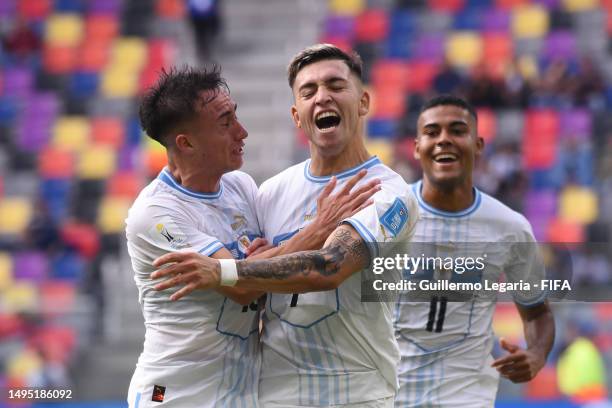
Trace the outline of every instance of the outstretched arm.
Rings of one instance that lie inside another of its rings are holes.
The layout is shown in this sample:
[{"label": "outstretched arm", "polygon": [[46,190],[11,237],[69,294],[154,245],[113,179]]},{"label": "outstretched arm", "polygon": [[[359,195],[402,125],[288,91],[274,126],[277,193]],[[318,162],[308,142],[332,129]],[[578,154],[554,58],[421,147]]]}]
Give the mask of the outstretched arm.
[{"label": "outstretched arm", "polygon": [[[366,244],[352,226],[344,224],[338,227],[327,240],[323,248],[315,251],[305,251],[263,260],[241,260],[236,262],[238,277],[236,287],[241,288],[284,293],[296,293],[334,289],[355,272],[369,265],[370,257]],[[220,284],[221,267],[218,261],[193,253],[171,253],[158,258],[154,263],[155,268],[170,263],[175,263],[167,268],[157,270],[150,276],[154,279],[169,278],[155,286],[158,291],[176,286],[184,286],[170,297],[175,301],[196,289],[218,288]]]},{"label": "outstretched arm", "polygon": [[501,339],[501,347],[510,353],[509,354],[496,360],[492,365],[499,371],[502,376],[516,383],[525,382],[529,381],[535,377],[540,370],[545,364],[553,344],[555,332],[555,326],[553,316],[547,301],[539,305],[532,307],[526,307],[516,304],[523,323],[524,334],[527,345],[527,349],[522,349],[517,345],[508,343],[505,339]]}]

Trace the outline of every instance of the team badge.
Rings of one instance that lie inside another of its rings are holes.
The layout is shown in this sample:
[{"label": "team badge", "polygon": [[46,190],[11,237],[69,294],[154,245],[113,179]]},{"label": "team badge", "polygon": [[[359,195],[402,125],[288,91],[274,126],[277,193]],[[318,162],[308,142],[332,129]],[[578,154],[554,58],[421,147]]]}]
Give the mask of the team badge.
[{"label": "team badge", "polygon": [[154,384],[152,396],[152,401],[155,402],[163,402],[166,388],[165,386],[155,385]]}]

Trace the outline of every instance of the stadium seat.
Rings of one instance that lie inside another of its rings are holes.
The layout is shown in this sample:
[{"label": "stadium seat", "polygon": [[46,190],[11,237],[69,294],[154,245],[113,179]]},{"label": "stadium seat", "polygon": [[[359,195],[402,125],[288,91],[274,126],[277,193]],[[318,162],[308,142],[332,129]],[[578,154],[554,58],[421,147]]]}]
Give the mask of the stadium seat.
[{"label": "stadium seat", "polygon": [[173,66],[177,50],[174,42],[166,39],[153,39],[148,42],[148,61],[146,68],[156,69],[158,75],[160,70],[163,68],[167,68]]},{"label": "stadium seat", "polygon": [[492,7],[487,9],[483,11],[482,25],[483,33],[507,33],[510,28],[511,13],[507,10],[500,9]]},{"label": "stadium seat", "polygon": [[82,14],[84,11],[84,1],[80,0],[54,0],[54,8],[56,12],[66,13],[70,12]]},{"label": "stadium seat", "polygon": [[413,59],[418,60],[426,60],[435,63],[440,63],[444,60],[445,52],[445,37],[443,34],[435,33],[425,34],[418,36],[412,51]]},{"label": "stadium seat", "polygon": [[575,139],[584,141],[588,141],[591,137],[592,133],[592,115],[587,109],[574,109],[560,114],[560,136],[564,138]]},{"label": "stadium seat", "polygon": [[477,110],[478,118],[478,135],[483,138],[486,143],[493,141],[496,135],[496,119],[495,112],[490,109],[486,108],[481,108]]},{"label": "stadium seat", "polygon": [[562,0],[562,4],[564,9],[572,13],[576,13],[588,11],[597,9],[599,5],[599,0]]},{"label": "stadium seat", "polygon": [[409,65],[408,75],[406,87],[409,92],[426,93],[431,87],[433,79],[438,74],[438,67],[435,63],[424,60],[413,60]]},{"label": "stadium seat", "polygon": [[541,38],[548,32],[549,24],[549,15],[543,7],[538,5],[529,5],[515,8],[512,13],[511,26],[514,37],[518,39],[525,38]]},{"label": "stadium seat", "polygon": [[70,247],[75,248],[82,257],[88,259],[94,259],[98,253],[100,248],[100,245],[98,233],[95,227],[89,224],[73,222],[66,222],[61,227],[60,234],[63,242],[64,242]]},{"label": "stadium seat", "polygon": [[72,180],[69,178],[52,178],[50,179],[42,179],[40,183],[40,193],[41,197],[44,201],[46,209],[54,222],[61,223],[70,216],[70,203],[72,187]]},{"label": "stadium seat", "polygon": [[75,47],[83,41],[84,35],[84,25],[81,16],[77,14],[53,14],[46,19],[45,24],[45,42],[51,46],[66,47]]},{"label": "stadium seat", "polygon": [[32,205],[31,201],[25,198],[17,197],[5,197],[0,199],[0,235],[20,235],[24,232],[28,225],[32,216]]},{"label": "stadium seat", "polygon": [[125,229],[125,219],[127,216],[128,211],[132,201],[120,198],[113,198],[107,197],[102,200],[99,211],[97,224],[103,234],[114,234],[123,233]]},{"label": "stadium seat", "polygon": [[7,290],[3,291],[3,295],[0,299],[0,305],[2,305],[2,311],[10,313],[35,312],[38,310],[38,291],[36,286],[34,283],[27,281],[19,281],[10,286]]},{"label": "stadium seat", "polygon": [[526,113],[523,135],[523,151],[524,165],[529,169],[543,169],[548,168],[553,165],[556,157],[559,122],[558,114],[554,111],[550,110],[533,110]]},{"label": "stadium seat", "polygon": [[157,15],[165,19],[172,20],[179,20],[183,19],[186,15],[186,11],[185,2],[182,0],[157,0],[156,2],[155,11]]},{"label": "stadium seat", "polygon": [[34,20],[38,21],[42,20],[47,17],[52,9],[52,0],[18,0],[17,5],[17,13],[19,17],[28,20]]},{"label": "stadium seat", "polygon": [[144,145],[141,151],[144,156],[144,160],[145,166],[148,175],[154,177],[167,165],[167,157],[165,149],[162,145],[147,136],[144,140]]},{"label": "stadium seat", "polygon": [[[21,316],[12,313],[0,312],[0,339],[7,343],[9,342],[5,340],[10,340],[10,337],[15,336],[22,336],[24,329],[24,322]],[[0,386],[2,386],[2,383],[0,379]],[[0,306],[2,303],[0,300]]]},{"label": "stadium seat", "polygon": [[383,10],[375,10],[369,10],[362,13],[357,16],[355,22],[355,38],[357,41],[368,42],[376,42],[381,41],[387,37],[389,30],[388,14]]},{"label": "stadium seat", "polygon": [[545,365],[540,371],[535,378],[527,383],[525,388],[524,397],[529,400],[544,401],[549,400],[558,400],[561,396],[557,384],[557,375],[555,367],[551,365]]},{"label": "stadium seat", "polygon": [[383,163],[389,166],[392,164],[394,156],[393,152],[393,148],[392,144],[385,140],[377,139],[379,140],[366,140],[366,147],[368,151],[373,155],[377,156]]},{"label": "stadium seat", "polygon": [[140,177],[135,172],[129,171],[122,171],[114,174],[110,179],[107,186],[108,195],[111,197],[120,197],[133,200],[138,194],[143,185]]},{"label": "stadium seat", "polygon": [[496,33],[487,33],[483,35],[483,62],[489,74],[496,78],[503,78],[506,72],[506,68],[511,61],[514,55],[513,42],[510,36],[505,33]]},{"label": "stadium seat", "polygon": [[35,282],[39,282],[43,281],[47,278],[49,270],[48,260],[45,254],[39,251],[23,251],[15,254],[13,258],[13,268],[14,270],[13,275],[16,280],[27,280]]},{"label": "stadium seat", "polygon": [[561,60],[570,60],[575,59],[578,53],[575,35],[571,32],[567,31],[555,31],[550,33],[546,39],[544,49],[544,57],[550,61]]},{"label": "stadium seat", "polygon": [[110,41],[105,39],[101,40],[88,40],[86,44],[79,48],[79,59],[77,63],[77,67],[79,70],[88,71],[99,72],[105,67],[109,60],[110,50]]},{"label": "stadium seat", "polygon": [[324,28],[324,32],[326,36],[334,37],[349,38],[353,39],[355,28],[355,18],[352,16],[339,16],[331,14],[325,19]]},{"label": "stadium seat", "polygon": [[54,147],[72,152],[83,150],[89,143],[91,130],[89,121],[85,117],[75,116],[65,116],[59,118],[54,125],[52,133],[53,143]]},{"label": "stadium seat", "polygon": [[115,171],[116,153],[110,146],[97,144],[93,144],[82,151],[78,159],[77,170],[77,176],[81,179],[89,180],[90,179],[100,180],[108,178]]},{"label": "stadium seat", "polygon": [[505,338],[507,341],[516,343],[516,342],[520,341],[520,334],[522,331],[522,321],[514,305],[510,303],[498,303],[495,308],[494,317],[492,321],[493,330],[497,336]]},{"label": "stadium seat", "polygon": [[572,222],[584,225],[594,222],[598,216],[598,201],[596,193],[591,189],[583,187],[568,185],[562,191],[559,197],[559,215],[562,221]]},{"label": "stadium seat", "polygon": [[117,71],[121,71],[135,73],[139,72],[147,62],[147,56],[148,52],[146,43],[143,39],[135,37],[122,37],[113,43],[111,50],[111,69],[116,69]]},{"label": "stadium seat", "polygon": [[[78,283],[84,276],[85,266],[84,257],[83,259],[77,251],[63,251],[53,257],[50,263],[50,279],[71,282],[74,284]],[[44,296],[43,288],[41,286],[41,295]]]},{"label": "stadium seat", "polygon": [[86,37],[88,42],[92,41],[95,42],[101,41],[108,42],[113,40],[119,34],[119,24],[118,19],[110,15],[102,14],[92,14],[87,16],[85,22],[85,27]]},{"label": "stadium seat", "polygon": [[427,0],[428,9],[429,8],[438,12],[442,12],[455,13],[464,8],[464,0]]},{"label": "stadium seat", "polygon": [[9,68],[5,68],[3,72],[3,94],[7,97],[17,97],[24,98],[31,94],[34,88],[34,76],[32,70],[27,67],[13,67]]},{"label": "stadium seat", "polygon": [[38,172],[43,178],[52,179],[62,178],[65,179],[72,177],[74,174],[74,168],[73,155],[68,151],[49,146],[43,150],[38,157]]},{"label": "stadium seat", "polygon": [[45,45],[43,52],[43,66],[48,73],[53,74],[66,74],[71,72],[77,67],[80,56],[78,53],[79,48],[71,46]]},{"label": "stadium seat", "polygon": [[387,40],[386,45],[386,57],[392,59],[397,59],[408,60],[412,55],[413,44],[411,40],[409,35],[405,36],[396,36],[390,35]]},{"label": "stadium seat", "polygon": [[14,17],[16,13],[16,1],[18,0],[6,0],[2,2],[0,2],[0,18],[4,18],[5,19],[10,18],[14,18]]},{"label": "stadium seat", "polygon": [[367,136],[371,139],[377,139],[381,138],[390,140],[397,136],[397,121],[391,119],[387,119],[371,118],[367,123]]},{"label": "stadium seat", "polygon": [[561,220],[560,218],[555,218],[549,224],[546,238],[548,242],[567,243],[579,243],[584,242],[584,229],[580,224]]},{"label": "stadium seat", "polygon": [[483,45],[481,36],[475,32],[464,31],[466,32],[456,32],[450,35],[448,38],[446,46],[446,57],[450,64],[460,67],[472,67],[481,61],[483,53]]},{"label": "stadium seat", "polygon": [[376,62],[372,69],[371,76],[371,82],[375,87],[386,88],[394,87],[402,91],[406,90],[408,82],[409,72],[408,64],[404,61],[393,59],[384,59]]},{"label": "stadium seat", "polygon": [[89,12],[95,14],[108,14],[114,16],[119,16],[123,5],[123,0],[90,0],[88,4],[89,6]]},{"label": "stadium seat", "polygon": [[17,116],[18,110],[16,98],[10,97],[0,97],[0,125],[7,126],[11,125],[15,120]]},{"label": "stadium seat", "polygon": [[454,16],[454,21],[453,26],[454,30],[461,31],[479,31],[482,29],[484,21],[483,16],[482,9],[476,8],[466,8]]},{"label": "stadium seat", "polygon": [[138,74],[123,68],[116,68],[114,69],[107,69],[102,72],[101,83],[101,94],[108,98],[130,98],[136,95],[138,88]]},{"label": "stadium seat", "polygon": [[371,111],[374,117],[384,119],[399,119],[404,114],[405,108],[405,93],[400,87],[384,86],[374,87],[372,92]]},{"label": "stadium seat", "polygon": [[70,77],[70,83],[69,88],[72,95],[77,98],[83,100],[87,98],[90,98],[95,96],[97,92],[99,80],[99,76],[96,72],[78,71],[73,73]]},{"label": "stadium seat", "polygon": [[9,253],[5,252],[0,252],[0,293],[5,290],[13,284],[13,266],[12,259]]},{"label": "stadium seat", "polygon": [[366,7],[365,0],[330,0],[329,5],[329,9],[332,14],[343,15],[348,15],[355,16],[364,11]]},{"label": "stadium seat", "polygon": [[125,129],[124,122],[118,118],[114,117],[98,117],[92,119],[91,123],[92,139],[93,143],[101,145],[106,145],[116,150],[117,150],[124,144],[125,138]]},{"label": "stadium seat", "polygon": [[495,4],[497,8],[506,10],[510,9],[519,8],[517,7],[528,5],[530,2],[530,0],[495,0]]}]

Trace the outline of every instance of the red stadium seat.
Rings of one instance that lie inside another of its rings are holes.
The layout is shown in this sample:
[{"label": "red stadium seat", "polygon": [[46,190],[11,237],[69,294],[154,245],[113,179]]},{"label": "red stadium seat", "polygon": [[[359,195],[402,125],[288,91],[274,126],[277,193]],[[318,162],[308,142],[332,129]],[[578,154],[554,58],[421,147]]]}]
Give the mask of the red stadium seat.
[{"label": "red stadium seat", "polygon": [[548,242],[573,243],[579,243],[584,242],[585,235],[583,227],[580,224],[564,221],[558,218],[551,221],[548,227]]},{"label": "red stadium seat", "polygon": [[436,11],[454,13],[458,12],[464,8],[464,0],[428,0],[428,4],[429,8]]},{"label": "red stadium seat", "polygon": [[37,347],[42,353],[46,361],[61,363],[67,363],[69,358],[74,350],[76,343],[76,334],[73,328],[65,326],[48,326],[43,328],[31,339],[31,343]]},{"label": "red stadium seat", "polygon": [[409,92],[425,93],[431,89],[433,78],[438,74],[438,64],[426,61],[416,61],[409,63],[408,68],[407,82],[406,87]]},{"label": "red stadium seat", "polygon": [[105,39],[97,39],[89,41],[80,48],[78,65],[81,70],[98,72],[105,67],[109,59],[110,42]]},{"label": "red stadium seat", "polygon": [[95,227],[89,224],[69,222],[65,224],[61,227],[60,234],[63,242],[75,248],[83,258],[92,259],[98,254],[100,247],[99,235]]},{"label": "red stadium seat", "polygon": [[158,70],[172,66],[174,62],[176,54],[176,47],[173,41],[163,39],[154,39],[148,42],[148,67],[154,67]]},{"label": "red stadium seat", "polygon": [[501,78],[504,76],[506,67],[513,57],[513,42],[510,36],[505,33],[487,33],[483,35],[483,62],[489,74],[496,78]]},{"label": "red stadium seat", "polygon": [[74,174],[74,159],[72,153],[62,149],[53,147],[46,147],[41,153],[38,158],[38,171],[41,176],[46,179],[64,179],[71,178]]},{"label": "red stadium seat", "polygon": [[64,314],[73,311],[76,297],[76,290],[73,283],[58,281],[47,281],[39,285],[39,301],[41,312],[48,316],[52,316]]},{"label": "red stadium seat", "polygon": [[52,7],[52,0],[19,0],[17,4],[17,10],[18,16],[26,20],[42,20],[50,14]]},{"label": "red stadium seat", "polygon": [[344,51],[350,53],[353,49],[351,41],[347,37],[331,36],[325,36],[320,39],[319,43],[323,43],[332,44]]},{"label": "red stadium seat", "polygon": [[483,138],[485,142],[490,142],[495,138],[497,125],[496,120],[495,112],[490,109],[486,108],[481,108],[477,110],[478,120],[478,135]]},{"label": "red stadium seat", "polygon": [[127,171],[123,172],[120,172],[113,175],[108,182],[107,187],[108,194],[113,197],[120,197],[130,199],[134,199],[138,194],[142,187],[142,180],[136,173]]},{"label": "red stadium seat", "polygon": [[183,19],[186,15],[186,9],[184,0],[157,0],[155,10],[157,15],[166,19],[174,20],[178,20]]},{"label": "red stadium seat", "polygon": [[548,365],[543,367],[536,377],[530,381],[525,386],[524,397],[528,400],[555,400],[561,397],[557,384],[557,376],[556,367]]},{"label": "red stadium seat", "polygon": [[530,3],[530,0],[495,0],[495,3],[498,9],[511,9],[519,6],[526,5]]},{"label": "red stadium seat", "polygon": [[546,169],[553,165],[556,157],[559,121],[557,112],[550,110],[532,110],[525,113],[525,123],[522,143],[524,163],[527,169]]},{"label": "red stadium seat", "polygon": [[362,13],[357,17],[355,25],[355,36],[357,40],[364,42],[376,42],[384,40],[387,37],[389,29],[389,24],[387,12],[383,10],[375,9],[371,9]]},{"label": "red stadium seat", "polygon": [[78,49],[76,47],[66,46],[56,46],[46,45],[43,54],[43,66],[48,73],[57,74],[64,74],[72,72],[77,65],[77,61],[82,57],[77,53]]},{"label": "red stadium seat", "polygon": [[107,145],[115,149],[119,148],[123,145],[125,137],[125,129],[123,121],[115,117],[109,117],[105,118],[100,117],[92,119],[91,124],[92,139],[94,143],[105,145]]},{"label": "red stadium seat", "polygon": [[87,17],[86,22],[86,34],[87,42],[110,41],[116,37],[119,32],[119,25],[116,17],[108,14],[94,14]]},{"label": "red stadium seat", "polygon": [[394,87],[402,91],[407,90],[409,81],[409,66],[406,62],[398,60],[380,60],[375,62],[373,68],[372,67],[371,80],[372,84],[376,87],[381,87],[385,88]]},{"label": "red stadium seat", "polygon": [[379,119],[398,119],[405,113],[405,101],[406,99],[405,92],[397,87],[389,86],[375,87],[372,93],[373,93],[373,117]]}]

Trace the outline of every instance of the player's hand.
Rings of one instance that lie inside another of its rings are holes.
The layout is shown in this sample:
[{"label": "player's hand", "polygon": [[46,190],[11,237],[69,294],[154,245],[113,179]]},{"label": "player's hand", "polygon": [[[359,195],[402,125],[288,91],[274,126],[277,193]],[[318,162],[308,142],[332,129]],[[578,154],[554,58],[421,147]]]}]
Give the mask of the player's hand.
[{"label": "player's hand", "polygon": [[155,285],[154,289],[159,291],[174,287],[183,286],[170,297],[171,300],[177,300],[197,289],[206,289],[215,288],[220,285],[220,266],[219,261],[202,255],[197,253],[189,253],[173,252],[164,255],[156,259],[153,263],[154,267],[159,268],[164,265],[172,264],[166,267],[156,270],[151,275],[151,279],[167,278],[167,279]]},{"label": "player's hand", "polygon": [[502,377],[504,377],[515,383],[527,382],[533,379],[545,364],[544,358],[532,350],[526,349],[521,349],[518,345],[512,344],[501,338],[500,341],[501,348],[511,353],[492,362],[492,367],[495,367]]},{"label": "player's hand", "polygon": [[273,245],[269,244],[267,240],[264,238],[259,237],[254,240],[253,241],[246,250],[245,254],[247,257],[258,254],[274,247]]},{"label": "player's hand", "polygon": [[346,218],[351,216],[373,203],[372,196],[381,189],[380,184],[380,180],[374,179],[353,190],[356,184],[367,174],[367,170],[363,169],[350,179],[343,187],[340,191],[335,194],[331,194],[337,183],[336,176],[332,177],[330,181],[325,187],[317,199],[317,214],[311,225],[326,239],[337,226],[339,222]]}]

